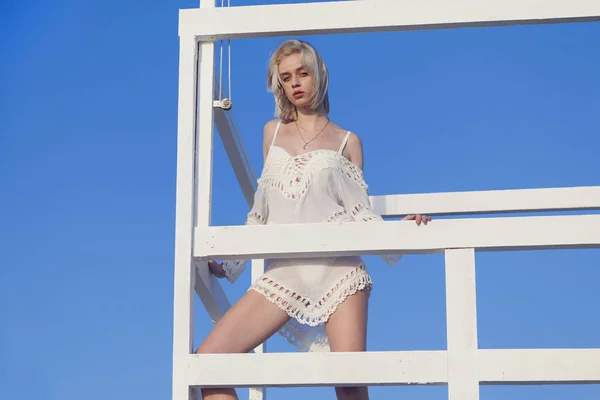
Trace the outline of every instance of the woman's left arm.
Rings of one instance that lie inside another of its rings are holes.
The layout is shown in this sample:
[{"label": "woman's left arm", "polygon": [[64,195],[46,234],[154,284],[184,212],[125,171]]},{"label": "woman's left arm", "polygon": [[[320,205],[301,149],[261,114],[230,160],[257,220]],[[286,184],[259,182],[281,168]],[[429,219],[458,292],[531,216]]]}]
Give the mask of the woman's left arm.
[{"label": "woman's left arm", "polygon": [[[340,192],[344,204],[347,209],[353,213],[353,218],[357,221],[369,222],[372,221],[383,221],[382,217],[374,212],[370,204],[368,196],[368,187],[364,181],[363,173],[364,169],[364,161],[362,143],[358,135],[352,133],[349,138],[347,145],[344,151],[344,156],[359,169],[358,173],[354,174],[353,182],[346,176],[342,179],[345,183],[341,183]],[[403,220],[414,220],[417,225],[426,224],[431,221],[431,217],[419,214],[411,214],[404,217]],[[403,256],[400,254],[394,255],[390,254],[380,255],[388,264],[393,265]]]}]

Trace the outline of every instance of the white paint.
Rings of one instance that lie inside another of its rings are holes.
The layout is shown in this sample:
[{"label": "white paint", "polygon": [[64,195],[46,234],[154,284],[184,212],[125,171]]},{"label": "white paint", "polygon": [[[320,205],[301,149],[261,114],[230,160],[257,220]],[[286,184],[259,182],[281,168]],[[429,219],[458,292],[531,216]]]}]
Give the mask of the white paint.
[{"label": "white paint", "polygon": [[192,273],[192,242],[194,190],[193,186],[194,178],[194,119],[196,108],[195,94],[196,66],[197,57],[195,40],[189,37],[180,39],[179,89],[178,108],[177,171],[174,280],[173,351],[173,362],[172,395],[173,400],[187,400],[189,396],[189,384],[186,378],[187,358],[192,349],[193,339],[192,329],[193,323],[193,293],[194,279]]},{"label": "white paint", "polygon": [[[178,114],[176,216],[174,279],[173,354],[172,400],[188,400],[191,394],[186,372],[188,355],[193,352],[193,292],[196,285],[195,279],[196,271],[192,264],[193,234],[194,222],[206,228],[209,224],[210,206],[205,200],[210,197],[212,170],[198,175],[198,156],[195,152],[197,143],[196,129],[206,129],[207,123],[196,126],[197,106],[203,107],[212,92],[211,88],[208,94],[202,92],[197,105],[198,61],[201,60],[201,70],[211,68],[214,61],[208,55],[214,44],[209,43],[202,46],[202,54],[198,54],[198,45],[193,35],[180,37],[179,83]],[[195,178],[199,176],[200,180],[195,189]],[[212,144],[210,144],[209,162],[212,155]],[[200,145],[205,145],[209,142],[200,140]]]},{"label": "white paint", "polygon": [[216,322],[232,307],[221,285],[215,276],[211,274],[208,268],[207,262],[203,261],[195,264],[196,275],[195,280],[195,291],[210,317],[213,322]]},{"label": "white paint", "polygon": [[[265,400],[265,386],[296,386],[448,384],[450,400],[479,400],[478,384],[542,383],[600,383],[600,349],[566,349],[478,350],[477,339],[474,250],[499,250],[600,247],[600,215],[571,216],[434,220],[426,227],[398,221],[364,224],[327,224],[260,226],[210,227],[212,178],[213,122],[217,127],[247,203],[252,205],[256,179],[242,142],[231,110],[215,109],[214,39],[357,32],[532,24],[600,20],[600,2],[595,0],[548,1],[544,0],[463,0],[452,2],[437,0],[379,0],[215,8],[216,0],[201,0],[201,9],[180,11],[180,48],[178,122],[173,354],[173,400],[187,400],[190,386],[223,387],[249,386],[251,399]],[[257,347],[254,354],[193,355],[193,287],[213,320],[217,321],[230,306],[221,286],[208,270],[204,258],[252,258],[252,281],[264,271],[264,258],[303,255],[381,254],[400,250],[406,253],[446,252],[446,271],[448,351],[267,354],[263,345]],[[376,212],[387,217],[418,213],[437,215],[600,209],[600,187],[568,188],[378,196],[370,197]],[[208,40],[198,45],[195,40]],[[192,267],[193,256],[198,258]]]},{"label": "white paint", "polygon": [[600,384],[600,349],[510,349],[506,350],[488,349],[478,351],[480,367],[479,378],[482,384],[546,384],[550,383],[559,384]]},{"label": "white paint", "polygon": [[[394,385],[442,385],[448,382],[449,355],[446,351],[392,351],[386,352],[338,353],[291,353],[247,354],[189,355],[188,370],[190,384],[205,387],[237,387],[260,386],[278,387],[289,386],[330,386],[367,385],[371,386]],[[484,384],[539,383],[600,384],[600,349],[479,349],[477,353],[479,369],[479,380]]]},{"label": "white paint", "polygon": [[575,215],[567,216],[481,218],[433,220],[426,226],[418,226],[412,221],[394,221],[363,223],[346,223],[340,224],[326,223],[259,226],[244,226],[212,227],[207,230],[197,228],[194,256],[200,258],[213,257],[219,259],[292,257],[310,253],[315,256],[363,254],[377,254],[400,251],[404,253],[433,253],[452,248],[474,248],[480,250],[510,250],[600,247],[600,215]]},{"label": "white paint", "polygon": [[199,48],[198,95],[198,110],[196,144],[196,210],[195,221],[197,227],[210,227],[211,201],[212,194],[213,142],[213,128],[214,120],[212,100],[214,88],[214,51],[215,47],[213,43],[200,43]]},{"label": "white paint", "polygon": [[228,7],[209,9],[190,9],[180,10],[179,36],[195,36],[200,40],[217,40],[231,38],[252,38],[274,36],[291,36],[403,30],[412,30],[533,24],[542,24],[600,20],[600,2],[593,0],[550,1],[546,0],[462,0],[458,1],[436,0],[399,0],[395,1],[375,1],[329,2]]},{"label": "white paint", "polygon": [[189,359],[189,369],[188,374],[191,384],[206,387],[288,386],[313,386],[386,385],[443,384],[447,382],[446,351],[401,351],[397,352],[309,353],[228,354],[202,355],[204,356],[191,355]]},{"label": "white paint", "polygon": [[[211,215],[213,152],[213,132],[214,120],[213,107],[214,77],[214,42],[198,43],[199,50],[197,80],[197,101],[195,147],[196,151],[195,162],[195,195],[196,203],[194,217],[196,227],[207,229],[211,223]],[[194,288],[205,294],[199,296],[214,321],[218,320],[228,308],[224,308],[223,299],[224,295],[221,288],[213,288],[214,277],[209,273],[207,264],[203,263],[197,267],[197,275],[202,281],[195,283]],[[215,5],[207,2],[208,7]]]},{"label": "white paint", "polygon": [[246,201],[250,209],[254,201],[254,195],[257,185],[257,179],[239,133],[232,111],[226,111],[216,108],[214,114],[215,124],[239,184]]},{"label": "white paint", "polygon": [[376,212],[386,217],[395,217],[418,213],[433,215],[448,215],[467,214],[556,211],[567,210],[595,210],[600,209],[600,186],[589,186],[586,187],[550,188],[534,189],[502,190],[438,193],[371,196],[371,204]]},{"label": "white paint", "polygon": [[479,389],[477,351],[478,347],[477,328],[475,265],[475,254],[473,249],[452,249],[445,252],[447,332],[448,364],[448,386],[449,400],[479,400]]},{"label": "white paint", "polygon": [[[251,282],[253,283],[264,273],[265,269],[265,263],[263,259],[253,259],[251,266]],[[265,387],[251,387],[249,390],[249,396],[250,400],[267,400],[267,393]],[[263,354],[267,352],[266,342],[257,346],[254,350],[255,354]]]}]

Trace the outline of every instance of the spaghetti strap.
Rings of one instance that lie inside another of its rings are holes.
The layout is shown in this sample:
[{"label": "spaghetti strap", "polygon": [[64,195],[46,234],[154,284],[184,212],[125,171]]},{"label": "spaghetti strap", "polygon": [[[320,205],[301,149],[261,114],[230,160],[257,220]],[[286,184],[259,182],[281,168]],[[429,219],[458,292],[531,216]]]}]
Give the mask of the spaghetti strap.
[{"label": "spaghetti strap", "polygon": [[343,141],[338,151],[341,155],[343,151],[349,138],[351,132],[349,131],[348,130]]},{"label": "spaghetti strap", "polygon": [[273,137],[272,142],[270,147],[272,147],[274,145],[276,137],[277,137],[278,132],[280,128],[281,122],[281,120],[279,120],[276,127]]}]

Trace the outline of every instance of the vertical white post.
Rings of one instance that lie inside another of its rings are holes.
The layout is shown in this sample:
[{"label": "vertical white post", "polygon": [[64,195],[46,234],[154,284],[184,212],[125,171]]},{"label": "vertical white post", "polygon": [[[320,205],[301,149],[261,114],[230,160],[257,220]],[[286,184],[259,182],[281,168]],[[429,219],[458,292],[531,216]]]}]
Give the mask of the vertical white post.
[{"label": "vertical white post", "polygon": [[[215,68],[214,49],[214,42],[199,42],[197,99],[198,103],[197,137],[195,162],[196,168],[196,187],[195,196],[196,202],[195,223],[197,227],[209,227],[211,222],[212,181],[213,153],[213,138],[214,112],[213,105]],[[198,276],[202,279],[202,283],[208,291],[212,291],[212,277],[206,263],[199,263]],[[200,4],[201,8],[208,8],[215,7],[216,0],[202,0]]]},{"label": "vertical white post", "polygon": [[[195,222],[197,227],[209,228],[210,224],[211,205],[212,193],[213,137],[214,114],[213,107],[215,66],[214,51],[214,42],[200,42],[199,48],[198,85],[197,89],[198,107],[197,136],[196,157],[196,206]],[[201,0],[201,8],[210,8],[215,6],[215,0]]]},{"label": "vertical white post", "polygon": [[194,145],[196,102],[197,48],[195,37],[181,37],[180,44],[178,110],[176,213],[174,269],[173,361],[172,394],[172,400],[189,400],[190,391],[187,379],[187,359],[192,349],[193,343],[193,298],[194,276],[192,272],[192,254],[194,199]]},{"label": "vertical white post", "polygon": [[195,280],[192,258],[194,221],[196,226],[208,226],[210,222],[210,204],[212,180],[212,136],[213,114],[212,105],[214,70],[214,43],[198,44],[195,37],[180,37],[180,48],[178,118],[176,213],[174,292],[173,353],[172,400],[189,400],[191,392],[187,377],[188,357],[193,351],[193,308]]},{"label": "vertical white post", "polygon": [[[265,266],[264,259],[253,259],[251,266],[251,281],[254,282],[263,274],[265,270]],[[249,400],[267,400],[266,392],[266,388],[254,387],[249,388]],[[262,354],[266,352],[266,344],[264,343],[257,346],[254,350],[256,354]]]},{"label": "vertical white post", "polygon": [[446,290],[447,334],[448,368],[448,386],[449,400],[479,400],[478,350],[476,301],[475,254],[473,249],[452,249],[445,251]]},{"label": "vertical white post", "polygon": [[[215,65],[214,54],[215,47],[213,42],[199,42],[198,49],[197,100],[197,123],[195,153],[195,174],[196,178],[195,199],[195,212],[194,219],[196,227],[209,228],[211,221],[212,183],[214,123],[214,111],[213,106]],[[206,289],[212,291],[212,277],[208,269],[207,263],[199,263],[198,275]],[[200,7],[205,8],[215,7],[217,0],[201,0]],[[198,397],[200,391],[195,389],[196,397]],[[192,400],[200,400],[199,397]]]}]

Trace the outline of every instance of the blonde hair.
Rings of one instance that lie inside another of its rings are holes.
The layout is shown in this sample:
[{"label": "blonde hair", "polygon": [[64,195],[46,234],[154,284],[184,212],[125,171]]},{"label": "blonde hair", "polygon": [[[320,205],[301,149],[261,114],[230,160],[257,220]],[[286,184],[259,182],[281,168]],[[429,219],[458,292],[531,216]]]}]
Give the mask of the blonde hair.
[{"label": "blonde hair", "polygon": [[309,43],[298,40],[288,40],[281,44],[271,57],[268,67],[267,74],[267,90],[273,93],[275,102],[275,116],[286,123],[297,120],[297,111],[295,106],[290,102],[285,93],[283,87],[283,83],[280,77],[278,68],[282,58],[298,53],[301,55],[302,62],[312,76],[314,81],[314,92],[309,94],[311,99],[311,108],[315,109],[322,105],[324,106],[325,114],[329,114],[328,81],[328,72],[325,64],[318,52]]}]

